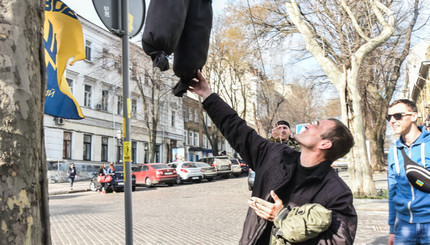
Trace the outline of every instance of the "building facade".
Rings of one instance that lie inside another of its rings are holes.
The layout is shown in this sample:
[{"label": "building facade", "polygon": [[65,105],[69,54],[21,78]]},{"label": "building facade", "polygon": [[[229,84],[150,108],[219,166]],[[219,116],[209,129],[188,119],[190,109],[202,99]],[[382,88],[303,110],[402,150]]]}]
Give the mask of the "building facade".
[{"label": "building facade", "polygon": [[[120,38],[80,17],[83,28],[86,55],[86,59],[66,68],[65,76],[75,98],[80,105],[85,118],[81,120],[71,120],[44,115],[45,137],[45,146],[48,165],[48,176],[51,180],[62,181],[66,179],[65,171],[72,162],[77,166],[78,175],[83,178],[89,178],[101,163],[116,162],[122,162],[122,141],[123,109],[121,55],[121,42]],[[154,162],[166,162],[172,159],[172,148],[183,144],[184,121],[182,117],[182,99],[172,96],[164,91],[154,91],[154,80],[148,79],[146,71],[152,70],[152,61],[136,44],[130,43],[131,71],[129,84],[130,88],[131,131],[132,163],[137,164],[150,162],[150,135],[156,139]],[[167,71],[156,78],[169,89],[177,82],[171,71]],[[155,130],[152,130],[154,111],[158,111],[158,124]],[[139,89],[139,82],[143,90]]]}]

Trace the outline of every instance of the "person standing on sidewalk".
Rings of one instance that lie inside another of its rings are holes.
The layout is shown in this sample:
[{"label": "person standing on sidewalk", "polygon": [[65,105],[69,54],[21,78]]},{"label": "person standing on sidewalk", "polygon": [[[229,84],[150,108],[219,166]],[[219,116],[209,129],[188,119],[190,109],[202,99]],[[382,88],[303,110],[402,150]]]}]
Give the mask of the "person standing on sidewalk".
[{"label": "person standing on sidewalk", "polygon": [[[256,173],[252,196],[271,202],[275,201],[271,196],[272,190],[286,207],[294,208],[309,203],[318,203],[332,212],[332,220],[329,228],[306,242],[306,244],[353,244],[357,227],[357,216],[353,204],[353,194],[347,185],[331,167],[332,162],[348,153],[354,144],[354,140],[348,128],[341,122],[335,119],[321,120],[314,124],[305,126],[306,130],[295,137],[301,146],[302,152],[298,152],[284,144],[275,143],[263,138],[253,129],[228,105],[216,94],[212,92],[206,80],[198,69],[197,73],[198,81],[192,81],[189,90],[202,97],[204,108],[214,123],[231,145],[242,157]],[[243,228],[242,236],[239,242],[240,245],[270,244],[274,213],[271,217],[261,218],[254,209],[249,208]],[[257,204],[256,209],[263,208]]]},{"label": "person standing on sidewalk", "polygon": [[[106,165],[103,163],[100,168],[99,172],[99,176],[105,176],[106,169]],[[105,187],[106,183],[102,182],[100,182],[100,189],[98,191],[99,194],[105,194]]]},{"label": "person standing on sidewalk", "polygon": [[76,180],[77,174],[76,169],[74,165],[74,163],[71,163],[69,168],[67,172],[68,177],[70,184],[70,190],[73,190],[73,185],[75,178]]},{"label": "person standing on sidewalk", "polygon": [[387,119],[393,129],[395,134],[401,136],[390,149],[388,156],[389,213],[388,223],[390,228],[389,244],[430,244],[430,194],[419,190],[413,187],[409,181],[406,175],[402,150],[415,162],[420,165],[430,169],[430,133],[425,131],[423,127],[417,127],[418,114],[416,104],[410,100],[404,99],[393,101],[388,110]]}]

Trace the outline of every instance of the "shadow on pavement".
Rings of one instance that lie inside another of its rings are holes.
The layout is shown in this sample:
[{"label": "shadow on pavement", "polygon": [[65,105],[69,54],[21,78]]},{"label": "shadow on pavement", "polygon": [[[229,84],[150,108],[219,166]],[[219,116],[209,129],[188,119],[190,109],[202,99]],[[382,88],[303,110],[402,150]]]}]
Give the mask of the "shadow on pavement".
[{"label": "shadow on pavement", "polygon": [[386,235],[388,236],[382,236],[378,237],[373,241],[370,243],[368,244],[373,245],[384,245],[388,244],[388,237],[390,236]]}]

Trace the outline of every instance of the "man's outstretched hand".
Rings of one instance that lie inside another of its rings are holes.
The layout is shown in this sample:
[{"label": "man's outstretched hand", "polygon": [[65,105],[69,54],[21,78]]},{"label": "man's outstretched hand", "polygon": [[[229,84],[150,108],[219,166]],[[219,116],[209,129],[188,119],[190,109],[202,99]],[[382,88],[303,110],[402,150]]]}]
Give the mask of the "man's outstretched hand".
[{"label": "man's outstretched hand", "polygon": [[191,84],[188,90],[202,97],[203,100],[205,100],[208,96],[212,94],[213,92],[210,88],[208,83],[201,73],[201,71],[199,70],[197,70],[197,79],[194,79]]},{"label": "man's outstretched hand", "polygon": [[283,206],[283,203],[281,199],[277,196],[273,190],[272,190],[270,194],[275,203],[271,203],[264,200],[256,197],[252,197],[248,202],[249,206],[255,211],[258,216],[262,218],[273,222],[276,216]]}]

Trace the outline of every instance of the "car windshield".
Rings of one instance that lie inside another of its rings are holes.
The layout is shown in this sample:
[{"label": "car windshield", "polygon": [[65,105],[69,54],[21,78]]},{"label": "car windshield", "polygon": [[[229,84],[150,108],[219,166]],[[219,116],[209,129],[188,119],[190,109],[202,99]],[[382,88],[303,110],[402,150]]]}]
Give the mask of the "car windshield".
[{"label": "car windshield", "polygon": [[198,163],[194,163],[199,167],[208,167],[209,165],[205,163],[199,162]]},{"label": "car windshield", "polygon": [[168,165],[164,164],[153,164],[155,165],[150,165],[155,169],[163,169],[170,168]]},{"label": "car windshield", "polygon": [[190,162],[182,164],[182,168],[196,168],[197,167],[195,163],[193,162]]}]

